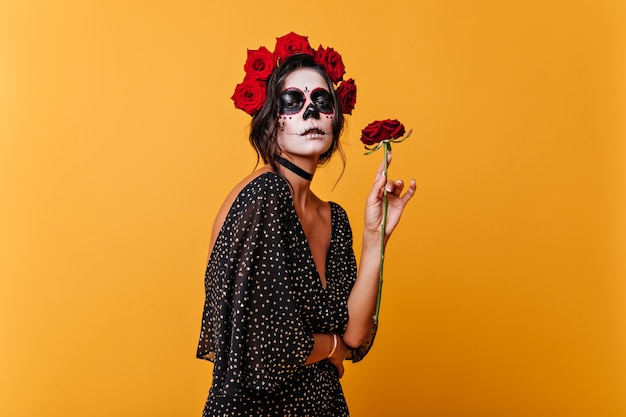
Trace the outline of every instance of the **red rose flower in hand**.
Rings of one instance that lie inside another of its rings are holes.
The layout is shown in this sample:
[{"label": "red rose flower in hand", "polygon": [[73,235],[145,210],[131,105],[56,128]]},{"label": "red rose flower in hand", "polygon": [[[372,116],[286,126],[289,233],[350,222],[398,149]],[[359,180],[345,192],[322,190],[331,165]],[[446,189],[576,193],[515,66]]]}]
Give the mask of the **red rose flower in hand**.
[{"label": "red rose flower in hand", "polygon": [[342,113],[351,115],[352,111],[355,107],[356,99],[357,88],[354,80],[351,78],[340,84],[336,90],[337,99],[340,105],[340,109]]},{"label": "red rose flower in hand", "polygon": [[320,45],[315,56],[315,61],[324,67],[332,82],[336,84],[338,82],[342,80],[345,73],[345,67],[343,63],[341,55],[336,52],[333,48],[324,48]]},{"label": "red rose flower in hand", "polygon": [[293,32],[292,32],[277,39],[276,45],[274,51],[274,58],[282,61],[290,56],[298,54],[306,54],[314,56],[315,52],[311,47],[308,41],[308,37],[298,35]]},{"label": "red rose flower in hand", "polygon": [[275,60],[273,54],[266,47],[261,47],[257,50],[248,50],[248,54],[247,59],[244,65],[244,69],[246,73],[246,77],[264,81],[268,79],[275,67]]},{"label": "red rose flower in hand", "polygon": [[264,82],[249,78],[245,78],[244,81],[236,86],[234,94],[231,98],[234,102],[235,107],[244,111],[250,115],[253,115],[260,110],[264,103],[266,96],[266,87]]},{"label": "red rose flower in hand", "polygon": [[366,145],[373,145],[386,140],[396,139],[402,137],[405,133],[405,126],[397,120],[385,119],[387,120],[377,121],[373,122],[366,126],[362,131],[361,141]]}]

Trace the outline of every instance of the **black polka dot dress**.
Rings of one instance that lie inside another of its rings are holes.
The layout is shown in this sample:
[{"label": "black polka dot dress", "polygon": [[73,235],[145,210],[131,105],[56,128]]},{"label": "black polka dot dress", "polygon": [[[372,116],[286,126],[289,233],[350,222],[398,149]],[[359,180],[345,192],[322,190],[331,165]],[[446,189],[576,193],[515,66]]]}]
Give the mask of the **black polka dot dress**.
[{"label": "black polka dot dress", "polygon": [[[206,298],[197,356],[214,362],[212,383],[203,416],[286,416],[301,417],[348,416],[348,411],[336,368],[327,360],[303,366],[313,347],[313,333],[343,333],[348,320],[347,299],[356,278],[356,265],[352,244],[352,232],[345,212],[337,203],[330,202],[332,227],[331,239],[326,261],[326,289],[322,286],[308,243],[298,218],[286,179],[269,171],[253,179],[237,196],[218,235],[210,257],[205,276]],[[354,362],[362,359],[372,345],[376,331],[373,327],[371,337],[365,345],[348,353]]]}]

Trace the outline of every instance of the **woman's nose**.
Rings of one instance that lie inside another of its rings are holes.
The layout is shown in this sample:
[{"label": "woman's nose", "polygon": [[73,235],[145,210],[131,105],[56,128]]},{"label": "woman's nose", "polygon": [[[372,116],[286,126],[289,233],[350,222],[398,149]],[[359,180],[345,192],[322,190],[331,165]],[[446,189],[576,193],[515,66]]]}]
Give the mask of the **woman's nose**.
[{"label": "woman's nose", "polygon": [[317,119],[321,118],[320,117],[320,113],[316,106],[311,103],[310,103],[306,109],[305,110],[303,115],[303,119],[306,120],[310,117]]}]

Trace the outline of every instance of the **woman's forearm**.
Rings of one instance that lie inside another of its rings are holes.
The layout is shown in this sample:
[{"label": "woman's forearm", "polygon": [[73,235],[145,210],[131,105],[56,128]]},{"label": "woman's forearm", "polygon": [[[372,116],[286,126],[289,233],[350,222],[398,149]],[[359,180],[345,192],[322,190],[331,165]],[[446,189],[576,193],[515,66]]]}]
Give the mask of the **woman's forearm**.
[{"label": "woman's forearm", "polygon": [[343,376],[344,370],[343,362],[347,355],[347,348],[341,337],[339,335],[331,333],[314,333],[314,346],[309,356],[303,365],[307,365],[327,359],[336,367],[340,378]]},{"label": "woman's forearm", "polygon": [[373,317],[375,313],[378,294],[378,288],[380,267],[381,245],[381,239],[380,232],[377,233],[369,231],[365,231],[363,236],[361,256],[356,281],[348,299],[348,308],[349,320],[343,338],[344,342],[349,346],[355,348],[362,345],[370,334],[373,323]]},{"label": "woman's forearm", "polygon": [[313,333],[314,341],[313,348],[310,355],[304,363],[306,365],[320,361],[328,358],[332,350],[334,341],[331,333]]}]

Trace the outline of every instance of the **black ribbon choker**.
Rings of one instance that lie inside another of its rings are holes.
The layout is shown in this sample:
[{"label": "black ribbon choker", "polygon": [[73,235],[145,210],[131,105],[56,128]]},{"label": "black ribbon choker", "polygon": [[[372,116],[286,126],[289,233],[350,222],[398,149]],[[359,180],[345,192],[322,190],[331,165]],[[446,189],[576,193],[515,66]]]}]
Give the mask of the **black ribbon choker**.
[{"label": "black ribbon choker", "polygon": [[301,168],[294,164],[290,161],[280,156],[276,156],[275,161],[302,178],[310,182],[313,178],[313,174],[309,173]]}]

